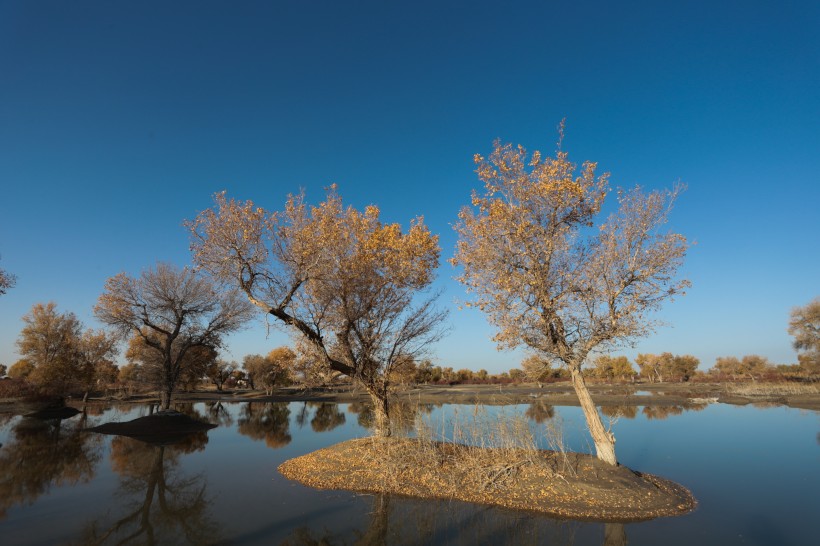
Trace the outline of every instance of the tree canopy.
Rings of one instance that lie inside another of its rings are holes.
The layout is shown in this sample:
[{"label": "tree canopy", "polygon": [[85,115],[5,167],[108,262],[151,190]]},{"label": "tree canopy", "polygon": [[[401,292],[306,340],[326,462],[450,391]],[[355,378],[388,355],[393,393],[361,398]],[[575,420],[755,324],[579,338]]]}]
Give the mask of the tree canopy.
[{"label": "tree canopy", "polygon": [[0,269],[0,295],[3,295],[11,288],[16,284],[16,276],[15,276],[1,268]]},{"label": "tree canopy", "polygon": [[581,366],[592,350],[605,350],[647,335],[656,324],[650,316],[665,300],[682,293],[689,283],[675,278],[689,244],[682,235],[662,230],[672,206],[682,188],[645,193],[639,188],[617,192],[618,209],[607,217],[599,218],[608,192],[608,174],[596,175],[597,164],[586,161],[579,170],[560,147],[554,158],[497,141],[489,158],[476,154],[477,175],[484,185],[484,191],[472,193],[472,206],[462,208],[455,229],[459,238],[452,263],[463,268],[458,278],[471,296],[467,304],[483,310],[497,330],[495,340],[501,348],[523,345],[552,360],[565,364],[569,369],[601,458],[615,464],[613,436],[605,431],[582,379]]},{"label": "tree canopy", "polygon": [[788,333],[794,337],[793,346],[800,353],[798,357],[801,367],[813,373],[820,373],[820,296],[802,307],[797,307],[791,311]]},{"label": "tree canopy", "polygon": [[32,383],[47,391],[64,396],[73,388],[78,388],[88,393],[98,381],[110,379],[113,359],[117,353],[115,336],[102,330],[83,330],[83,325],[72,312],[59,313],[54,302],[35,304],[29,313],[22,318],[24,324],[17,341],[18,350],[25,365],[14,371],[14,375],[23,374]]},{"label": "tree canopy", "polygon": [[192,250],[195,263],[222,281],[231,283],[243,291],[250,301],[288,327],[320,363],[362,383],[377,406],[376,434],[389,434],[387,397],[392,385],[390,381],[391,370],[408,358],[413,358],[438,336],[445,313],[434,308],[435,295],[424,300],[418,295],[429,288],[439,257],[438,237],[431,234],[421,218],[414,219],[405,233],[398,224],[382,223],[378,207],[370,205],[361,212],[352,207],[345,207],[335,188],[330,187],[326,200],[316,206],[307,206],[302,195],[290,196],[282,212],[269,212],[251,202],[230,201],[223,193],[215,195],[215,207],[201,212],[194,221],[187,222],[192,234]]},{"label": "tree canopy", "polygon": [[219,292],[211,281],[186,268],[182,270],[167,264],[158,264],[156,268],[146,270],[137,278],[121,273],[109,279],[94,309],[95,314],[100,321],[113,327],[124,337],[131,336],[137,338],[142,361],[154,363],[157,369],[162,406],[167,409],[173,392],[190,357],[189,353],[199,348],[215,349],[221,346],[223,336],[239,329],[251,316],[251,306],[235,291]]},{"label": "tree canopy", "polygon": [[270,351],[269,355],[247,355],[243,361],[243,365],[253,386],[263,388],[269,396],[272,392],[274,387],[288,384],[298,356],[289,347],[279,347]]}]

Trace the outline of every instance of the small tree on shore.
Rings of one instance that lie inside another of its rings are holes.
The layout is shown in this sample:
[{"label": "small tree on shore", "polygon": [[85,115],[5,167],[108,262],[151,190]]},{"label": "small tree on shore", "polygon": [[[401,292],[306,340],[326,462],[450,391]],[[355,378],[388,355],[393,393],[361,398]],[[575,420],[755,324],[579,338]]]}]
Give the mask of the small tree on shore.
[{"label": "small tree on shore", "polygon": [[297,355],[289,347],[280,347],[273,349],[267,356],[255,355],[249,355],[245,357],[243,365],[248,374],[254,388],[262,387],[267,395],[271,395],[275,387],[289,384],[291,380],[291,375],[297,360]]},{"label": "small tree on shore", "polygon": [[9,377],[13,379],[27,379],[34,370],[34,365],[27,359],[21,358],[12,365],[7,372]]},{"label": "small tree on shore", "polygon": [[82,324],[72,312],[59,313],[54,301],[46,304],[37,303],[22,319],[24,325],[18,337],[17,344],[18,352],[33,368],[27,379],[32,383],[50,392],[61,395],[67,395],[71,385],[79,380],[83,372],[79,360],[79,347],[82,334]]},{"label": "small tree on shore", "polygon": [[101,330],[83,330],[83,325],[72,312],[59,313],[54,302],[46,304],[35,304],[30,312],[23,317],[24,326],[17,340],[18,351],[32,368],[25,378],[47,392],[66,396],[73,390],[83,390],[86,398],[99,382],[110,378],[113,359],[117,353],[117,339],[112,333]]},{"label": "small tree on shore", "polygon": [[216,208],[202,211],[195,220],[187,224],[193,237],[192,248],[195,263],[220,280],[232,284],[243,291],[251,302],[286,326],[312,353],[313,363],[349,376],[367,390],[375,407],[375,434],[381,436],[390,435],[388,396],[394,386],[390,380],[392,370],[407,358],[415,359],[439,335],[444,313],[434,308],[435,296],[421,301],[418,296],[429,288],[439,257],[438,238],[431,234],[420,217],[413,221],[405,234],[398,224],[382,224],[377,206],[369,206],[362,212],[343,205],[333,186],[323,203],[315,207],[306,206],[302,195],[289,197],[284,211],[270,213],[252,203],[229,200],[222,193],[215,196]]},{"label": "small tree on shore", "polygon": [[600,355],[593,360],[593,367],[590,372],[596,377],[608,381],[619,379],[624,380],[634,378],[635,372],[628,358],[624,356],[612,357],[608,355]]},{"label": "small tree on shore", "polygon": [[797,307],[791,311],[788,333],[794,337],[793,346],[799,353],[798,357],[801,370],[814,374],[820,374],[820,296],[803,307]]},{"label": "small tree on shore", "polygon": [[727,357],[718,357],[710,372],[714,374],[731,375],[734,379],[745,377],[754,381],[760,376],[768,372],[774,371],[775,367],[769,362],[767,358],[757,355],[744,355],[741,360],[733,356]]},{"label": "small tree on shore", "polygon": [[108,280],[94,310],[95,314],[100,321],[113,327],[124,337],[134,336],[138,359],[155,367],[162,408],[169,409],[172,395],[183,375],[186,361],[197,348],[217,348],[221,346],[223,336],[239,329],[251,316],[251,307],[236,291],[219,293],[211,282],[197,275],[191,269],[179,269],[166,264],[158,264],[155,269],[145,270],[138,279],[122,273]]},{"label": "small tree on shore", "polygon": [[4,295],[9,289],[15,286],[16,282],[16,277],[10,273],[1,268],[0,269],[0,295]]},{"label": "small tree on shore", "polygon": [[238,368],[237,362],[230,362],[217,358],[216,358],[207,366],[204,373],[208,378],[216,387],[217,391],[221,392],[225,383]]},{"label": "small tree on shore", "polygon": [[647,315],[686,287],[688,282],[673,280],[688,247],[684,236],[661,231],[680,189],[643,193],[639,188],[618,194],[619,210],[596,224],[608,189],[608,174],[595,177],[596,163],[586,162],[578,173],[565,152],[558,151],[555,158],[544,157],[537,151],[530,155],[520,146],[503,145],[497,141],[488,159],[476,154],[477,175],[484,184],[484,193],[473,192],[472,205],[461,210],[456,228],[459,237],[453,264],[464,268],[458,279],[473,297],[467,305],[481,308],[498,331],[494,339],[501,349],[524,345],[544,357],[567,366],[600,459],[615,465],[614,435],[604,427],[584,381],[581,366],[593,350],[606,350],[649,334],[655,325]]},{"label": "small tree on shore", "polygon": [[556,377],[556,370],[551,367],[551,360],[545,358],[538,354],[530,354],[522,360],[521,367],[524,374],[528,380],[536,382],[540,388],[542,384],[552,378]]}]

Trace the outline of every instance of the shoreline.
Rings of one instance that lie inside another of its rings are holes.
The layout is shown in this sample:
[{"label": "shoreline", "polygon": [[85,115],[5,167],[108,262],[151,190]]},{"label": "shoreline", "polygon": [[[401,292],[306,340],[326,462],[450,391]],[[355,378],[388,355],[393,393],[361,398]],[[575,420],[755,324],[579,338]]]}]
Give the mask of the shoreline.
[{"label": "shoreline", "polygon": [[[594,402],[597,406],[622,407],[645,406],[699,408],[711,403],[719,403],[739,406],[753,404],[780,405],[797,409],[820,411],[820,388],[815,392],[800,392],[800,388],[793,388],[791,392],[778,392],[780,384],[756,383],[640,383],[636,384],[588,384]],[[507,405],[532,403],[536,401],[555,406],[578,406],[579,402],[570,383],[554,383],[541,386],[525,383],[501,385],[424,385],[408,388],[394,394],[395,400],[427,404]],[[180,392],[174,395],[174,402],[330,402],[334,403],[367,402],[371,399],[365,392],[350,385],[341,385],[319,389],[279,388],[270,396],[261,391],[240,390]],[[86,404],[95,406],[99,405],[158,402],[157,396],[146,393],[123,397],[90,397]],[[0,413],[27,413],[40,408],[37,403],[16,399],[0,399]],[[81,399],[66,399],[66,405],[75,407],[84,405]],[[743,392],[746,387],[761,392]]]}]

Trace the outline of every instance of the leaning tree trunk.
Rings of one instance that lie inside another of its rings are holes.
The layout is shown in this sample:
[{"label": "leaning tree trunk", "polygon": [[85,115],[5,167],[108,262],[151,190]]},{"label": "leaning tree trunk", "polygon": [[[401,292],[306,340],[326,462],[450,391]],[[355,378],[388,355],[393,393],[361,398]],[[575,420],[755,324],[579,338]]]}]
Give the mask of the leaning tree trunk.
[{"label": "leaning tree trunk", "polygon": [[573,386],[578,397],[591,435],[596,448],[597,456],[599,459],[613,465],[617,464],[614,447],[615,440],[614,435],[607,431],[604,427],[600,416],[589,392],[580,369],[580,365],[574,366],[569,366]]}]

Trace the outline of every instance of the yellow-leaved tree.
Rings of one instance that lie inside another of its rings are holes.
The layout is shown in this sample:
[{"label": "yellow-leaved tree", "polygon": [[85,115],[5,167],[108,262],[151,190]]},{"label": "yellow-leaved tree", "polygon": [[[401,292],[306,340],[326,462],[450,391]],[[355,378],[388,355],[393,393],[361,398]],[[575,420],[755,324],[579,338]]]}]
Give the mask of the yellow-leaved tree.
[{"label": "yellow-leaved tree", "polygon": [[388,396],[394,386],[391,379],[393,369],[423,352],[426,346],[439,337],[445,313],[434,306],[435,296],[421,297],[431,284],[440,254],[437,236],[431,234],[421,218],[414,219],[405,233],[398,224],[381,223],[379,208],[370,205],[362,212],[344,205],[333,185],[328,191],[326,200],[317,206],[307,206],[302,195],[290,196],[283,211],[269,212],[249,201],[239,202],[228,198],[222,193],[214,195],[215,207],[204,211],[186,225],[191,229],[193,258],[197,265],[222,281],[231,283],[243,291],[251,302],[280,321],[321,365],[351,377],[367,390],[375,406],[375,434],[382,436],[390,435]]},{"label": "yellow-leaved tree", "polygon": [[464,267],[458,278],[472,297],[468,304],[483,310],[497,330],[495,340],[501,349],[524,345],[540,356],[567,366],[600,459],[615,465],[614,435],[604,427],[587,388],[580,368],[591,351],[610,348],[649,334],[655,324],[647,315],[667,299],[682,292],[689,282],[674,279],[688,246],[683,235],[661,231],[673,203],[681,188],[645,193],[638,189],[618,193],[619,209],[607,218],[599,219],[604,200],[608,193],[608,173],[595,177],[596,163],[585,162],[579,170],[560,149],[553,158],[496,141],[489,159],[476,154],[477,175],[484,184],[484,193],[472,192],[472,207],[462,208],[456,228],[459,237],[453,264]]}]

